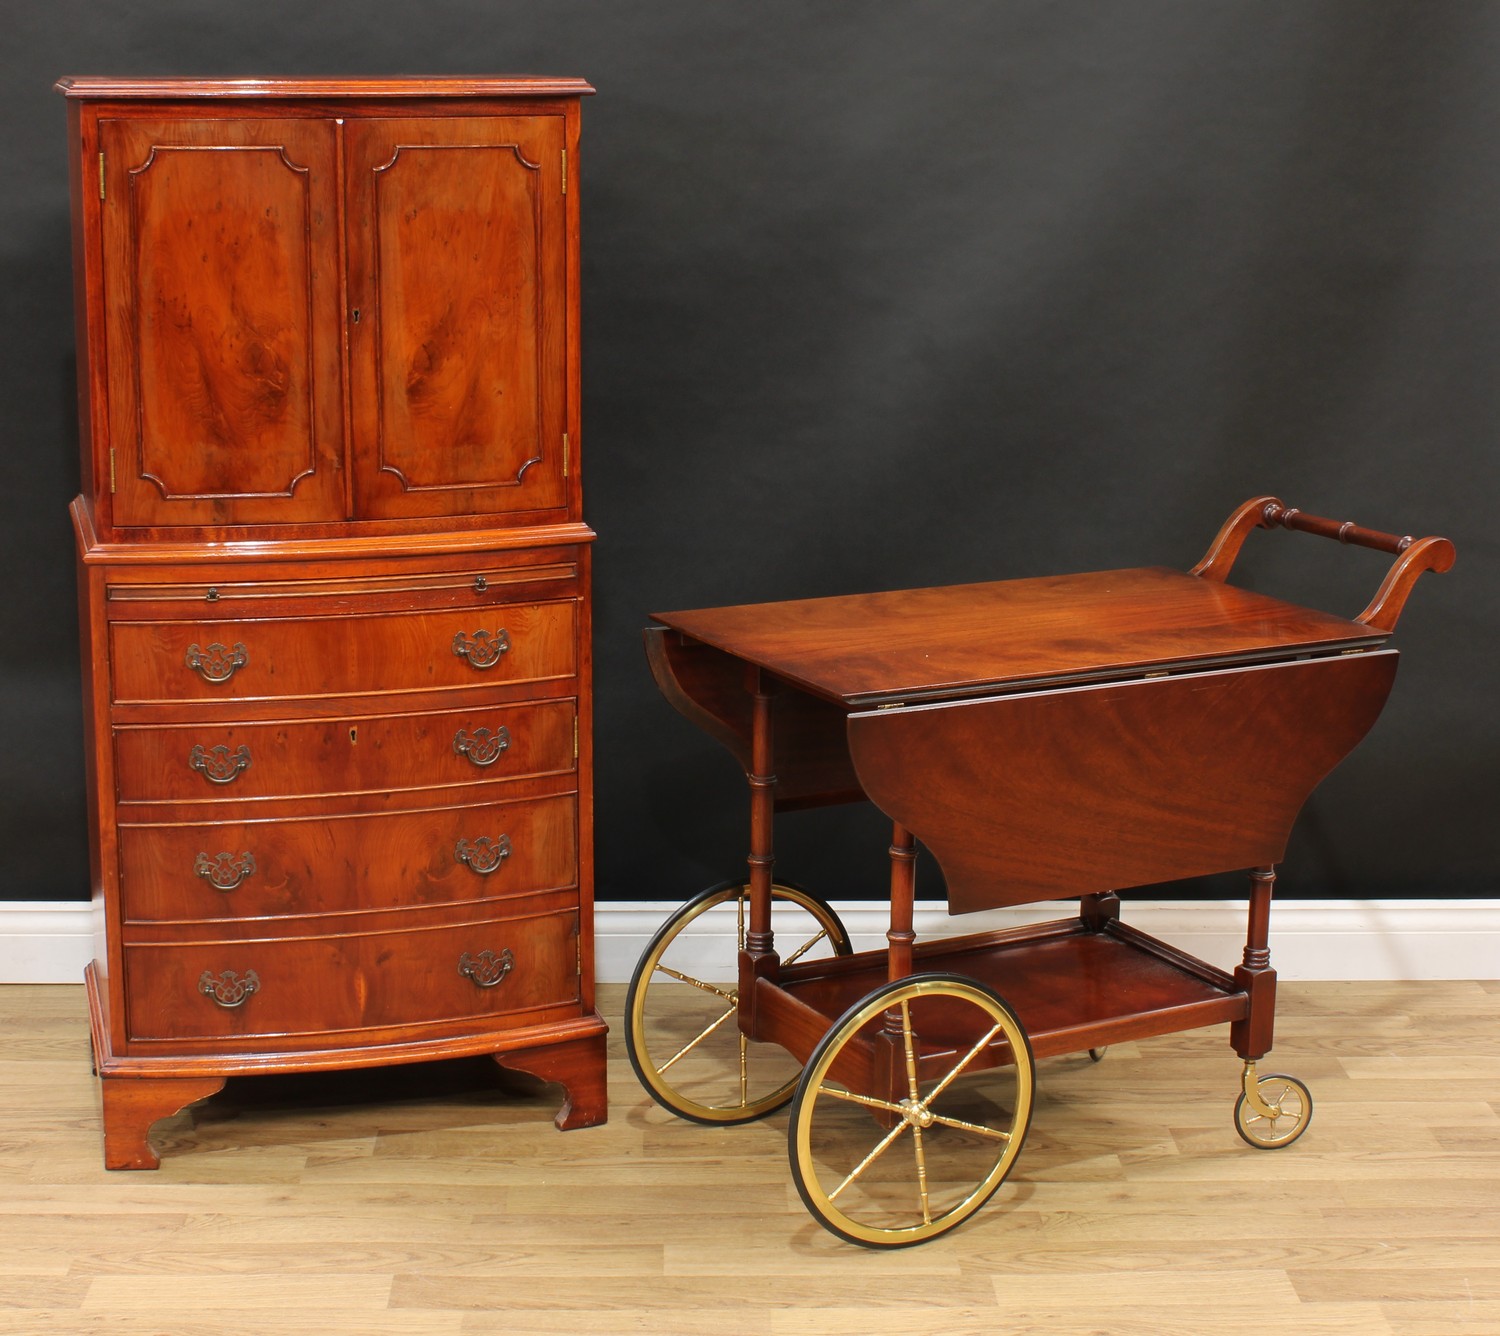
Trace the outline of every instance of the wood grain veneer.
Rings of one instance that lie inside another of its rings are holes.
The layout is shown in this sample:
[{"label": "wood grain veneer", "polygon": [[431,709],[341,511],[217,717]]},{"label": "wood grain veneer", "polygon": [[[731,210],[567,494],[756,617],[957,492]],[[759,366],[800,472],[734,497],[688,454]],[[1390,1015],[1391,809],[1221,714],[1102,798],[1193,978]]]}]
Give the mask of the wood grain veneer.
[{"label": "wood grain veneer", "polygon": [[1385,639],[1386,631],[1168,568],[1140,568],[658,614],[653,619],[687,636],[753,663],[823,698],[849,705],[958,695],[1050,681],[1093,679],[1161,667],[1275,657],[1297,652],[1370,645]]},{"label": "wood grain veneer", "polygon": [[1396,674],[1397,652],[1387,651],[1177,675],[1127,684],[1086,686],[940,705],[854,714],[849,721],[849,747],[864,789],[885,813],[923,836],[945,871],[949,904],[955,912],[1090,894],[1281,862],[1294,820],[1313,789],[1364,737],[1385,704]]},{"label": "wood grain veneer", "polygon": [[568,792],[487,802],[471,798],[428,810],[257,818],[243,803],[223,804],[217,813],[186,812],[187,819],[148,824],[125,821],[118,827],[122,927],[148,922],[245,922],[262,918],[341,914],[503,900],[573,887],[579,879],[576,794]]}]

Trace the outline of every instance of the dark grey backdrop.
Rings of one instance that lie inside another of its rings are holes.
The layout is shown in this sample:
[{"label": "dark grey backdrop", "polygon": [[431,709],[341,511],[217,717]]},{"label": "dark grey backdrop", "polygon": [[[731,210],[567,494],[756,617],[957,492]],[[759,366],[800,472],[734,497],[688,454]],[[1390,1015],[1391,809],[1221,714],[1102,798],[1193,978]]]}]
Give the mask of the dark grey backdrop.
[{"label": "dark grey backdrop", "polygon": [[[600,89],[584,110],[584,444],[589,517],[597,529],[598,872],[601,897],[675,899],[741,866],[744,785],[732,763],[656,698],[638,648],[648,610],[1126,565],[1193,562],[1234,503],[1259,492],[1365,524],[1454,537],[1459,567],[1420,586],[1400,630],[1406,653],[1394,698],[1374,736],[1311,800],[1283,875],[1289,892],[1364,897],[1496,894],[1497,756],[1496,408],[1500,408],[1500,5],[1256,0],[808,3],[312,0],[206,4],[196,0],[22,0],[8,10],[0,67],[0,424],[4,445],[5,598],[0,599],[0,898],[68,899],[87,895],[73,568],[65,506],[77,487],[63,101],[48,90],[58,74],[579,73]],[[1254,535],[1245,578],[1258,587],[1353,614],[1379,581],[1381,558],[1283,533]],[[787,819],[781,870],[839,897],[880,893],[885,833],[873,816],[850,810]]]}]

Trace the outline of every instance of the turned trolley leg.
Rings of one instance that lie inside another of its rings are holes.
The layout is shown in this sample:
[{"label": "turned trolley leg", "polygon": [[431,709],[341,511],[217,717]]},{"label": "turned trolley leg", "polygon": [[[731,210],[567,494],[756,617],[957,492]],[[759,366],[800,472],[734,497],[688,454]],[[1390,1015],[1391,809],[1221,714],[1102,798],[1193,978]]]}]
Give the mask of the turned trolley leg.
[{"label": "turned trolley leg", "polygon": [[[1118,895],[1113,891],[1084,894],[1080,898],[1080,919],[1086,931],[1093,933],[1102,933],[1120,919],[1120,903]],[[1102,1061],[1107,1051],[1107,1045],[1088,1048],[1089,1057],[1096,1063]]]},{"label": "turned trolley leg", "polygon": [[752,698],[752,731],[751,764],[747,777],[750,793],[750,847],[748,856],[750,913],[744,948],[739,961],[739,1021],[742,1033],[751,1037],[758,1033],[755,1016],[757,978],[776,978],[779,962],[775,953],[771,910],[774,858],[774,742],[772,689],[758,669],[748,668],[746,686]]},{"label": "turned trolley leg", "polygon": [[1263,1057],[1272,1047],[1276,993],[1276,971],[1270,966],[1269,943],[1269,924],[1272,896],[1276,876],[1274,867],[1266,866],[1254,870],[1251,874],[1247,936],[1242,962],[1234,971],[1235,982],[1247,993],[1248,1009],[1246,1017],[1231,1026],[1230,1041],[1237,1054],[1248,1063]]},{"label": "turned trolley leg", "polygon": [[1260,1076],[1256,1063],[1270,1051],[1273,1039],[1276,996],[1276,973],[1269,963],[1269,918],[1275,878],[1275,867],[1267,866],[1252,871],[1247,936],[1241,964],[1234,971],[1235,982],[1246,991],[1248,1005],[1247,1016],[1231,1025],[1230,1043],[1244,1061],[1240,1093],[1235,1106],[1235,1127],[1246,1143],[1261,1149],[1277,1148],[1290,1144],[1306,1130],[1312,1114],[1312,1099],[1304,1082],[1282,1074]]},{"label": "turned trolley leg", "polygon": [[915,936],[913,927],[916,847],[915,837],[898,823],[893,823],[892,843],[889,849],[890,862],[890,926],[887,934],[888,948],[888,980],[893,982],[912,974]]},{"label": "turned trolley leg", "polygon": [[704,1124],[725,1126],[755,1120],[789,1103],[801,1071],[796,1056],[760,1015],[768,994],[759,981],[775,985],[786,968],[852,954],[848,934],[835,911],[818,896],[799,887],[774,882],[773,830],[777,781],[774,764],[775,682],[749,667],[742,680],[751,712],[751,753],[745,766],[750,812],[747,875],[712,886],[685,902],[656,932],[641,957],[627,988],[623,1029],[627,1056],[651,1097],[672,1113]]},{"label": "turned trolley leg", "polygon": [[[899,823],[894,823],[890,851],[890,917],[887,935],[888,951],[887,982],[894,983],[907,978],[913,973],[915,864],[916,856],[916,838]],[[883,1026],[875,1047],[875,1066],[877,1085],[891,1102],[897,1102],[907,1094],[906,1056],[905,1045],[911,1037],[899,1007],[885,1011]],[[894,1126],[893,1120],[883,1119],[883,1126]]]}]

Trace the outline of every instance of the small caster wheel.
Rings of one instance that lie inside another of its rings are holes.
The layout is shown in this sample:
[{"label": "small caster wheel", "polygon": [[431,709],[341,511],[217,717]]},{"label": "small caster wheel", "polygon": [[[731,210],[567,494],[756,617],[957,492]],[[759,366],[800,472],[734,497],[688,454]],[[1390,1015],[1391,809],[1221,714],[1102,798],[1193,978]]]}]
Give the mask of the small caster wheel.
[{"label": "small caster wheel", "polygon": [[1091,1048],[1088,1051],[1088,1055],[1092,1062],[1097,1063],[1101,1062],[1109,1049],[1107,1047]]},{"label": "small caster wheel", "polygon": [[1281,1074],[1256,1077],[1252,1063],[1247,1070],[1243,1092],[1236,1101],[1234,1115],[1236,1130],[1245,1142],[1258,1149],[1277,1149],[1289,1145],[1301,1136],[1311,1120],[1313,1104],[1308,1086],[1296,1078]]},{"label": "small caster wheel", "polygon": [[[638,963],[626,995],[624,1026],[628,1057],[642,1085],[660,1105],[681,1117],[705,1124],[724,1125],[750,1122],[790,1102],[801,1067],[779,1044],[749,1042],[738,1026],[738,958],[749,927],[749,886],[740,882],[726,882],[699,893],[679,908],[658,930]],[[834,910],[821,899],[791,884],[772,886],[772,930],[782,965],[851,953],[847,933]]]},{"label": "small caster wheel", "polygon": [[1034,1060],[1023,1028],[1007,1004],[987,987],[954,974],[918,974],[877,988],[845,1012],[814,1049],[799,1083],[788,1126],[792,1177],[809,1212],[828,1230],[847,1241],[875,1248],[901,1247],[934,1238],[966,1220],[996,1192],[1019,1156],[1031,1118],[1035,1080]]}]

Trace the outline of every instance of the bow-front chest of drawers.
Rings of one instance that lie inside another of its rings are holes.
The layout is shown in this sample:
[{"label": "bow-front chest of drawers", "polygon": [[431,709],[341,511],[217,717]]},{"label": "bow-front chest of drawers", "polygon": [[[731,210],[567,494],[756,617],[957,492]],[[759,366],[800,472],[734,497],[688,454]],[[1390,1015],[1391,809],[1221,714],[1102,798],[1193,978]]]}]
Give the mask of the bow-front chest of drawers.
[{"label": "bow-front chest of drawers", "polygon": [[569,80],[269,81],[260,85],[70,80],[85,490],[72,507],[79,548],[97,948],[87,978],[109,1167],[155,1167],[149,1126],[239,1075],[483,1055],[565,1086],[561,1128],[605,1119],[603,1025],[592,1002],[590,530],[582,523],[578,463],[576,139],[581,82]]}]

